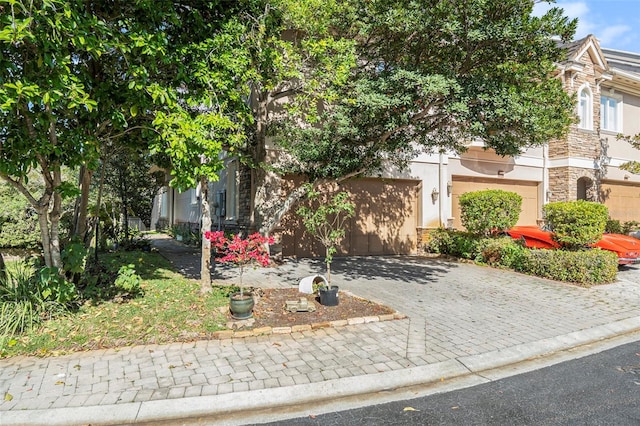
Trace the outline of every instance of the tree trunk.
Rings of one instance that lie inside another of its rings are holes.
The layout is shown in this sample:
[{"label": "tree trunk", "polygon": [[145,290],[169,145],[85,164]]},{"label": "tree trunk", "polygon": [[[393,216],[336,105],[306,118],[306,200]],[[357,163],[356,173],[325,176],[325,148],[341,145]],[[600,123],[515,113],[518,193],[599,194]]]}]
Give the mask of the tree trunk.
[{"label": "tree trunk", "polygon": [[[63,267],[61,259],[60,238],[59,230],[60,228],[60,219],[62,212],[62,196],[58,191],[54,191],[52,196],[53,202],[52,208],[49,212],[50,237],[50,241],[52,260],[52,266],[59,268]],[[54,188],[59,188],[62,184],[61,173],[60,170],[53,172],[54,180]]]},{"label": "tree trunk", "polygon": [[98,257],[99,242],[100,234],[99,236],[100,224],[100,216],[102,196],[103,189],[104,185],[106,164],[106,160],[102,159],[100,178],[96,203],[95,226],[95,247],[94,258],[97,263]]},{"label": "tree trunk", "polygon": [[[61,209],[61,195],[56,190],[61,184],[61,176],[59,171],[52,173],[47,170],[43,170],[42,174],[45,184],[45,191],[37,201],[34,197],[28,190],[21,181],[15,180],[4,174],[0,175],[4,180],[8,182],[22,194],[23,194],[37,213],[41,236],[41,240],[44,260],[47,267],[61,267],[61,261],[59,239],[59,221]],[[53,207],[50,205],[53,199]]]},{"label": "tree trunk", "polygon": [[200,192],[202,218],[201,223],[201,238],[202,242],[201,259],[201,275],[200,279],[201,283],[200,293],[205,294],[212,291],[211,280],[211,242],[205,237],[205,233],[211,230],[212,223],[208,195],[209,195],[208,186],[208,181],[205,177],[201,177],[200,182],[201,194]]},{"label": "tree trunk", "polygon": [[0,283],[5,278],[6,274],[6,267],[2,253],[0,251]]},{"label": "tree trunk", "polygon": [[[328,286],[327,290],[331,290],[331,263],[330,261],[326,261],[327,273],[327,278]],[[326,250],[325,259],[329,259],[330,257],[330,248],[326,245]]]},{"label": "tree trunk", "polygon": [[74,217],[75,221],[74,226],[74,235],[78,236],[86,245],[89,240],[87,237],[87,220],[89,200],[90,188],[93,172],[85,166],[83,165],[80,172],[80,183],[81,193]]},{"label": "tree trunk", "polygon": [[267,203],[276,199],[278,194],[268,193],[270,190],[267,186],[267,173],[264,169],[263,165],[266,158],[266,131],[268,116],[268,103],[269,95],[267,91],[263,91],[258,94],[253,113],[255,120],[255,133],[252,157],[255,166],[252,169],[252,180],[256,183],[252,190],[252,194],[250,226],[251,230],[259,230],[262,234],[262,223],[265,216]]}]

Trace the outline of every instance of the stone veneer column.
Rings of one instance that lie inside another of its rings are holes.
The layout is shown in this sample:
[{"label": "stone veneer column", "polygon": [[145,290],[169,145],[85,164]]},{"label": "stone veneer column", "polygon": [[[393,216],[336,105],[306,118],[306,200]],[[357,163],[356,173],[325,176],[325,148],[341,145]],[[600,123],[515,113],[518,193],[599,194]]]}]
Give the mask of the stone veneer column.
[{"label": "stone veneer column", "polygon": [[[599,158],[601,149],[598,131],[600,120],[600,88],[596,81],[596,70],[589,53],[585,53],[579,60],[584,65],[584,69],[573,77],[573,84],[570,77],[566,77],[565,88],[570,94],[577,94],[578,90],[586,83],[590,86],[592,95],[593,111],[593,130],[578,129],[577,124],[573,124],[566,139],[550,141],[549,146],[549,160],[568,163],[572,160],[587,160],[582,162],[586,164],[592,164]],[[589,177],[597,186],[597,178],[594,167],[577,167],[568,165],[549,169],[549,189],[552,193],[549,201],[571,201],[577,199],[577,180],[582,177]]]}]

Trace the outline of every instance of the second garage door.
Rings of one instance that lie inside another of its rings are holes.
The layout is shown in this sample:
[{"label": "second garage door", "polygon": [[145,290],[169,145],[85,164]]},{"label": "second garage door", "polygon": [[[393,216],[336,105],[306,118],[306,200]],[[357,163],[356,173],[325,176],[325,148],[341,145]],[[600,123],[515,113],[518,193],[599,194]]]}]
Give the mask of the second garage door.
[{"label": "second garage door", "polygon": [[[402,180],[360,179],[343,183],[339,189],[349,192],[356,205],[355,215],[346,226],[346,236],[340,249],[338,255],[363,255],[408,254],[416,250],[418,206],[418,182]],[[324,256],[324,247],[306,233],[298,216],[290,213],[283,222],[282,241],[282,250],[283,256],[307,257]]]},{"label": "second garage door", "polygon": [[610,218],[623,222],[628,221],[640,221],[640,187],[636,184],[627,184],[616,182],[610,182],[604,181],[601,187],[601,194],[605,204],[608,208]]},{"label": "second garage door", "polygon": [[454,218],[454,227],[457,229],[463,229],[460,217],[459,197],[464,193],[489,189],[498,189],[517,193],[522,196],[522,207],[518,223],[518,225],[536,225],[539,217],[539,187],[540,183],[536,182],[511,180],[462,177],[454,177],[452,181],[453,182],[452,195],[452,210]]}]

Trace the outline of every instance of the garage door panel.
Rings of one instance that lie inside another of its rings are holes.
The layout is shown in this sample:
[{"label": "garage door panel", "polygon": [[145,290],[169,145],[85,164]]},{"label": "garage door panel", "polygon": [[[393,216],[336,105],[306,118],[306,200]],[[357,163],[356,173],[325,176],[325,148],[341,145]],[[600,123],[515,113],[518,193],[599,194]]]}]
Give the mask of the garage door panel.
[{"label": "garage door panel", "polygon": [[460,212],[459,197],[465,193],[491,189],[492,190],[503,190],[517,193],[522,196],[522,207],[517,225],[536,225],[539,217],[539,182],[534,182],[497,179],[458,177],[454,177],[452,181],[453,182],[452,197],[452,210],[454,217],[454,227],[458,229],[463,228],[460,216]]},{"label": "garage door panel", "polygon": [[[348,224],[345,238],[337,255],[360,255],[407,254],[415,251],[417,236],[417,182],[374,179],[362,179],[344,183],[336,190],[348,192],[356,205],[355,214]],[[282,243],[284,256],[312,257],[325,255],[323,247],[316,245],[311,246],[302,223],[297,214],[291,213],[281,222],[284,229]]]},{"label": "garage door panel", "polygon": [[623,222],[628,221],[640,221],[640,186],[632,184],[627,184],[616,182],[605,182],[601,186],[601,196],[605,204],[608,208],[610,218]]}]

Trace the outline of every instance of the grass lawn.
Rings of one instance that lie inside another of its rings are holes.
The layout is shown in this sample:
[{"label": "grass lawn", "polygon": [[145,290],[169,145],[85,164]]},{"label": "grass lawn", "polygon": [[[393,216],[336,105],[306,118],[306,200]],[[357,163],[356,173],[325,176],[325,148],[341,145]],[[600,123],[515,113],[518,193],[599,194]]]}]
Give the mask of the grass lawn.
[{"label": "grass lawn", "polygon": [[7,342],[0,350],[0,356],[33,355],[43,356],[64,354],[68,352],[146,344],[157,344],[181,341],[189,341],[206,338],[216,331],[226,329],[226,317],[224,313],[228,305],[228,296],[233,287],[215,287],[211,294],[204,296],[198,295],[199,283],[194,280],[189,280],[172,271],[167,260],[155,253],[137,252],[118,252],[110,254],[101,254],[101,260],[118,265],[133,264],[142,281],[141,286],[145,294],[134,299],[119,301],[114,300],[83,303],[77,310],[67,315],[43,321],[40,327]]}]

